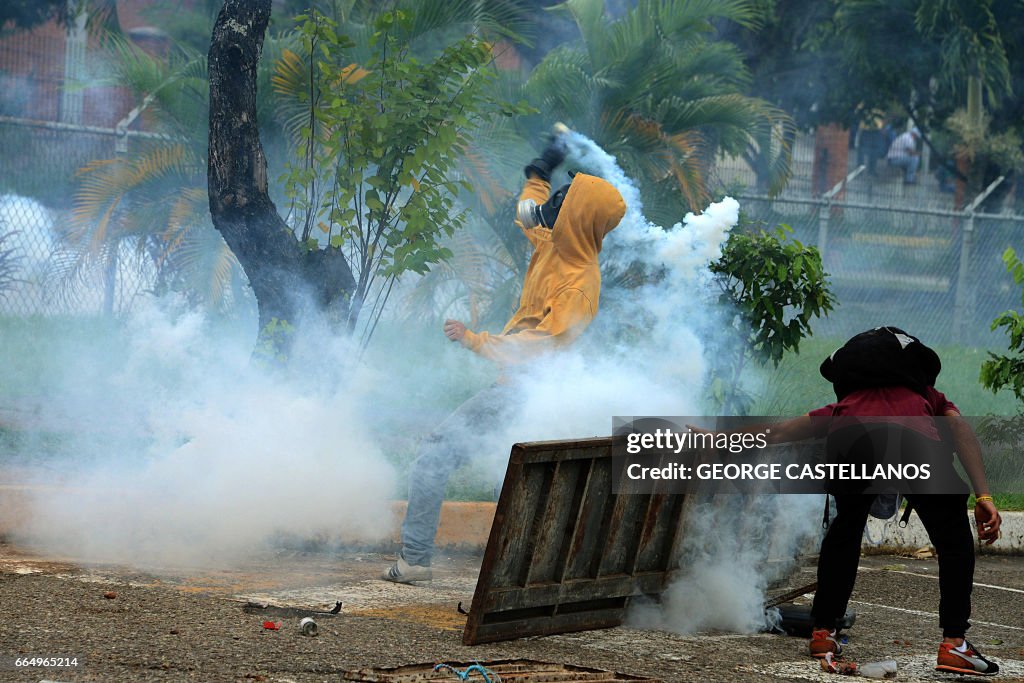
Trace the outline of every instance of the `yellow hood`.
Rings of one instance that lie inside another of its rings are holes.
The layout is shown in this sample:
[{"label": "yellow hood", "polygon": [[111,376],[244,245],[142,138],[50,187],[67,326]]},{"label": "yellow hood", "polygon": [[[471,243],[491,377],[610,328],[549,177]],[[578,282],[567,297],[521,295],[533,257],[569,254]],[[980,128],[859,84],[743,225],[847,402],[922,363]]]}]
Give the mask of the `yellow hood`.
[{"label": "yellow hood", "polygon": [[552,231],[552,242],[564,260],[581,263],[596,263],[605,235],[618,225],[625,213],[625,204],[619,192],[608,182],[600,178],[578,173],[572,182]]},{"label": "yellow hood", "polygon": [[[577,174],[570,186],[553,228],[521,228],[535,248],[524,280],[519,307],[499,335],[467,331],[462,343],[474,351],[503,365],[516,364],[545,351],[568,344],[583,332],[597,314],[601,281],[598,259],[604,237],[615,228],[625,213],[625,204],[620,194],[610,183],[593,176]],[[540,205],[548,200],[550,184],[537,178],[530,178],[524,187],[520,199],[532,199]]]}]

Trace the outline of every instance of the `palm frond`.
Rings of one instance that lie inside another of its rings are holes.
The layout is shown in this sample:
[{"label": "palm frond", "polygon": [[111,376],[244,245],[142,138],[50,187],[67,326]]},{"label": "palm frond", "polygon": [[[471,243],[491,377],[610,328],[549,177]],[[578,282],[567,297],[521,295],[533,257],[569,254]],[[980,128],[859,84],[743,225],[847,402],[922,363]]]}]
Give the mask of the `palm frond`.
[{"label": "palm frond", "polygon": [[528,42],[534,25],[528,19],[528,4],[515,0],[406,0],[399,5],[413,14],[413,25],[406,38],[412,41],[439,30],[447,30],[459,25],[484,35],[501,36],[519,42]]},{"label": "palm frond", "polygon": [[92,162],[79,171],[81,183],[75,195],[71,226],[68,236],[71,242],[80,245],[93,252],[108,238],[115,213],[127,194],[141,189],[148,185],[161,184],[169,175],[190,176],[195,172],[195,159],[188,148],[180,143],[166,146],[159,146],[133,159],[100,160]]},{"label": "palm frond", "polygon": [[236,258],[219,233],[207,221],[189,225],[181,234],[182,239],[174,250],[167,253],[168,260],[165,265],[171,269],[179,289],[192,293],[199,303],[212,310],[223,310],[230,301],[230,287],[237,274],[241,272],[241,267]]}]

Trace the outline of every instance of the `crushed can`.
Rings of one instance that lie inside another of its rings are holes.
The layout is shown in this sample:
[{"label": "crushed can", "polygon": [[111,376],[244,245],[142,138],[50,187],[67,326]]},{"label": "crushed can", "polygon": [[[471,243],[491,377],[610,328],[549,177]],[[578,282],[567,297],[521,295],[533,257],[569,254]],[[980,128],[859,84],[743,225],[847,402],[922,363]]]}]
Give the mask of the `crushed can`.
[{"label": "crushed can", "polygon": [[318,635],[318,624],[310,617],[305,617],[299,623],[299,632],[304,636],[314,637]]}]

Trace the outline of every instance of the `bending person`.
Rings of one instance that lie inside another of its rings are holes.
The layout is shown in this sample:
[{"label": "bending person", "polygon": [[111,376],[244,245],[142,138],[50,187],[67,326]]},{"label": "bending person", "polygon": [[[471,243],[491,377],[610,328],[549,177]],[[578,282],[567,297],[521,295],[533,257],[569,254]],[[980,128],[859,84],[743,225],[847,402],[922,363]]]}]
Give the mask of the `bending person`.
[{"label": "bending person", "polygon": [[[781,443],[826,436],[840,457],[876,459],[888,453],[890,441],[904,458],[927,453],[943,492],[908,491],[906,498],[918,515],[937,553],[939,569],[939,623],[943,637],[937,652],[936,669],[957,674],[994,675],[1000,668],[967,641],[975,561],[974,543],[967,512],[968,488],[953,468],[952,453],[944,449],[937,418],[947,420],[954,449],[969,479],[975,495],[974,517],[978,538],[989,545],[998,539],[1001,518],[990,494],[979,442],[956,406],[934,387],[942,366],[937,354],[915,337],[896,327],[880,327],[854,336],[822,363],[820,373],[833,384],[837,401],[800,417],[771,425],[768,443]],[[812,657],[839,656],[843,650],[837,630],[853,593],[861,551],[861,542],[869,512],[878,495],[865,492],[866,483],[839,481],[828,485],[838,511],[822,541],[817,568],[818,585],[811,608],[813,631],[809,646]],[[889,436],[872,442],[864,425],[891,425],[900,436]],[[763,431],[764,425],[738,430],[753,433]]]}]

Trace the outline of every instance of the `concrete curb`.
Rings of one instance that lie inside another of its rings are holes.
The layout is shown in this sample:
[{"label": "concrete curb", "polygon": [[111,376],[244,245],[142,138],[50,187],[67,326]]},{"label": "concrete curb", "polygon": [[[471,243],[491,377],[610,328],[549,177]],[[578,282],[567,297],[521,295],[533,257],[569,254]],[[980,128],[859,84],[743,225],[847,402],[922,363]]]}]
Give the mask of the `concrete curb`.
[{"label": "concrete curb", "polygon": [[[436,547],[451,551],[483,553],[487,543],[497,504],[493,502],[462,502],[446,501],[442,506],[438,534],[435,541]],[[406,501],[394,501],[393,507],[396,523],[391,539],[396,544],[400,544],[400,526],[405,514],[407,505]]]},{"label": "concrete curb", "polygon": [[[438,548],[458,552],[483,552],[486,546],[496,507],[495,502],[460,502],[448,501],[443,504],[436,543]],[[33,493],[49,487],[15,484],[0,484],[0,537],[15,536],[27,526],[31,513],[31,502]],[[389,552],[400,544],[400,529],[407,507],[406,501],[394,501],[391,506],[394,523],[387,541],[377,538],[348,538],[338,539],[343,543],[361,546],[379,547]]]},{"label": "concrete curb", "polygon": [[[486,547],[496,507],[494,502],[448,502],[443,503],[436,545],[440,549],[456,552],[471,552],[482,553]],[[899,528],[894,520],[884,521],[870,518],[862,548],[867,552],[912,552],[931,545],[918,515],[913,515],[906,528]],[[0,536],[13,535],[27,522],[30,512],[29,502],[31,493],[36,487],[0,483]],[[992,546],[980,546],[984,554],[1024,554],[1024,512],[1003,512],[1002,538]],[[395,522],[388,541],[382,544],[380,539],[344,539],[357,545],[388,546],[387,550],[392,550],[400,544],[400,526],[405,515],[406,505],[405,501],[396,501],[391,505]]]},{"label": "concrete curb", "polygon": [[[927,533],[918,517],[915,513],[910,519],[906,528],[900,528],[894,520],[880,520],[870,517],[863,544],[864,550],[878,552],[899,552],[912,551],[931,546]],[[1024,511],[1002,512],[1001,538],[991,546],[984,545],[979,546],[983,554],[1024,554]],[[973,516],[969,515],[972,519],[972,531],[977,541],[976,531],[973,527]]]}]

